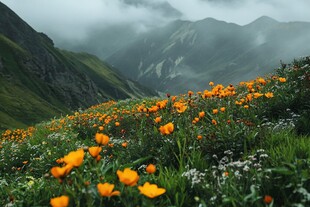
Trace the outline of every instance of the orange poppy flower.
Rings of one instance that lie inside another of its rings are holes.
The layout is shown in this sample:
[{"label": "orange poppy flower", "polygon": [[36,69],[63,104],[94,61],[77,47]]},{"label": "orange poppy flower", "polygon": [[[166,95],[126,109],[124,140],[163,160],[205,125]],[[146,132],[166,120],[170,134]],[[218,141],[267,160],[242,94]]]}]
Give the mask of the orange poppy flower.
[{"label": "orange poppy flower", "polygon": [[170,123],[167,124],[163,126],[160,126],[159,131],[160,129],[161,134],[166,135],[171,134],[174,130],[174,124],[170,122]]},{"label": "orange poppy flower", "polygon": [[68,155],[64,156],[64,162],[67,164],[71,164],[75,167],[79,167],[82,163],[84,158],[84,150],[82,149],[78,149],[80,150],[70,152]]},{"label": "orange poppy flower", "polygon": [[264,203],[269,204],[272,202],[273,198],[269,195],[265,195],[264,198]]},{"label": "orange poppy flower", "polygon": [[58,167],[58,166],[51,168],[51,174],[56,178],[63,178],[67,175],[69,174],[73,167],[73,165],[72,164],[68,164],[63,167]]},{"label": "orange poppy flower", "polygon": [[217,125],[217,121],[213,119],[212,118],[212,123],[213,125]]},{"label": "orange poppy flower", "polygon": [[114,188],[114,184],[112,184],[105,182],[107,183],[101,183],[97,184],[97,189],[99,193],[102,197],[109,197],[113,196],[120,195],[120,191],[113,191]]},{"label": "orange poppy flower", "polygon": [[279,77],[278,80],[283,83],[286,82],[286,78]]},{"label": "orange poppy flower", "polygon": [[120,145],[122,145],[122,147],[126,148],[128,146],[128,142],[124,142]]},{"label": "orange poppy flower", "polygon": [[89,153],[92,157],[96,158],[102,150],[102,147],[94,146],[93,147],[89,147],[88,149]]},{"label": "orange poppy flower", "polygon": [[221,107],[220,110],[222,112],[223,112],[227,109],[225,107]]},{"label": "orange poppy flower", "polygon": [[64,196],[57,197],[50,199],[50,203],[52,207],[67,207],[69,204],[69,197],[65,195],[62,195]]},{"label": "orange poppy flower", "polygon": [[156,117],[154,121],[156,122],[154,123],[158,123],[161,122],[161,117]]},{"label": "orange poppy flower", "polygon": [[96,133],[95,138],[96,142],[100,145],[107,145],[109,141],[109,137],[107,135],[100,133]]},{"label": "orange poppy flower", "polygon": [[273,93],[271,92],[267,92],[266,94],[265,92],[265,97],[270,98],[274,97]]},{"label": "orange poppy flower", "polygon": [[124,171],[117,170],[117,174],[119,178],[120,182],[124,183],[125,185],[132,186],[136,185],[139,179],[139,176],[137,172],[133,170],[132,170],[129,168],[125,168]]},{"label": "orange poppy flower", "polygon": [[146,168],[146,172],[149,172],[147,173],[152,174],[156,172],[156,166],[152,164],[149,164]]},{"label": "orange poppy flower", "polygon": [[138,186],[138,188],[141,194],[142,194],[150,198],[154,198],[163,194],[166,192],[166,189],[162,188],[157,188],[159,187],[155,184],[151,184],[148,182],[147,182],[142,186]]},{"label": "orange poppy flower", "polygon": [[264,95],[265,94],[259,93],[254,93],[254,98],[256,99]]},{"label": "orange poppy flower", "polygon": [[203,111],[201,112],[199,112],[199,118],[203,118],[205,116],[205,112]]},{"label": "orange poppy flower", "polygon": [[218,109],[214,109],[212,110],[213,114],[217,114],[218,113]]}]

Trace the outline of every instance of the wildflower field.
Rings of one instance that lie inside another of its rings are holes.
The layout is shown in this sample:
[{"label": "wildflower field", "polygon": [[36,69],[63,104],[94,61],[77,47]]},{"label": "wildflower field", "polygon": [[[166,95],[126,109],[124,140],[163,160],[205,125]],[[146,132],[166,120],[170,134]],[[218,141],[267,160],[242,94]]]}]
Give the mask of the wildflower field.
[{"label": "wildflower field", "polygon": [[310,61],[308,57],[297,60],[265,77],[259,77],[254,80],[226,86],[210,82],[205,91],[196,92],[190,91],[186,94],[175,96],[167,94],[165,98],[149,98],[107,102],[55,119],[24,129],[7,130],[2,133],[0,145],[0,206],[110,206],[120,207],[153,206],[187,206],[191,207],[228,206],[299,206],[310,206]]}]

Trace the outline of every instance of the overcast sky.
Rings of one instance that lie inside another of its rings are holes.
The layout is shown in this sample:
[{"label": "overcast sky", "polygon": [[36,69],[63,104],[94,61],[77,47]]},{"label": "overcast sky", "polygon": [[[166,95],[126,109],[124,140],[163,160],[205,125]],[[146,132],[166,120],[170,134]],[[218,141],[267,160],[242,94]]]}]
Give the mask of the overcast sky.
[{"label": "overcast sky", "polygon": [[9,7],[29,24],[38,31],[46,33],[52,37],[57,37],[72,38],[72,34],[79,34],[78,37],[83,38],[91,28],[100,26],[105,27],[112,25],[123,23],[137,25],[137,28],[142,31],[155,24],[157,25],[173,19],[180,18],[193,21],[210,17],[243,25],[248,23],[263,15],[269,16],[279,21],[306,21],[310,22],[310,0],[0,0]]}]

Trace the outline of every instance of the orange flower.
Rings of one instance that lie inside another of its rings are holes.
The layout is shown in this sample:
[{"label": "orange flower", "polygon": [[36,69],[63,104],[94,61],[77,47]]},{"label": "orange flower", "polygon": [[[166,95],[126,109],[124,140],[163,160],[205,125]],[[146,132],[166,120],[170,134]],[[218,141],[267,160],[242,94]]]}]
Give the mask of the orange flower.
[{"label": "orange flower", "polygon": [[188,96],[190,97],[195,93],[193,91],[188,91]]},{"label": "orange flower", "polygon": [[209,86],[214,86],[214,82],[209,82]]},{"label": "orange flower", "polygon": [[93,147],[89,147],[88,149],[89,153],[92,157],[96,158],[102,150],[102,147],[94,146]]},{"label": "orange flower", "polygon": [[212,110],[213,114],[217,114],[218,113],[218,109],[214,109]]},{"label": "orange flower", "polygon": [[69,197],[64,195],[63,196],[57,197],[50,199],[50,203],[52,207],[67,207],[69,204]]},{"label": "orange flower", "polygon": [[169,122],[169,123],[163,126],[162,127],[161,125],[159,129],[162,134],[165,135],[171,134],[174,130],[174,126],[173,123]]},{"label": "orange flower", "polygon": [[67,164],[71,164],[75,167],[79,167],[82,163],[84,158],[84,150],[82,149],[78,149],[80,150],[70,152],[69,154],[64,157],[64,162]]},{"label": "orange flower", "polygon": [[114,188],[114,184],[112,184],[105,182],[107,183],[101,183],[97,184],[97,189],[99,193],[102,197],[109,197],[113,196],[120,195],[120,191],[113,191]]},{"label": "orange flower", "polygon": [[129,168],[125,168],[124,171],[117,170],[117,174],[119,178],[120,182],[124,183],[125,185],[132,186],[136,185],[139,179],[139,176],[137,172],[133,170],[132,170]]},{"label": "orange flower", "polygon": [[265,97],[270,98],[274,97],[273,93],[271,92],[267,92],[266,94],[265,92]]},{"label": "orange flower", "polygon": [[115,126],[117,127],[121,125],[120,124],[119,122],[115,122]]},{"label": "orange flower", "polygon": [[95,138],[96,142],[100,145],[107,145],[109,141],[109,137],[107,135],[100,133],[96,133]]},{"label": "orange flower", "polygon": [[286,78],[279,77],[278,80],[283,83],[286,82]]},{"label": "orange flower", "polygon": [[265,195],[264,198],[264,203],[269,204],[273,201],[273,198],[269,195]]},{"label": "orange flower", "polygon": [[56,167],[58,166],[51,168],[51,174],[56,178],[63,178],[67,175],[69,174],[73,167],[73,165],[71,164],[69,164],[63,167]]},{"label": "orange flower", "polygon": [[147,173],[152,174],[156,172],[156,166],[152,164],[149,164],[146,168],[146,172],[149,172]]},{"label": "orange flower", "polygon": [[128,142],[123,142],[122,145],[122,147],[126,148],[128,146]]},{"label": "orange flower", "polygon": [[157,123],[161,122],[161,117],[156,117],[155,119],[155,123]]},{"label": "orange flower", "polygon": [[198,135],[197,138],[199,140],[203,139],[202,138],[202,135]]},{"label": "orange flower", "polygon": [[199,112],[199,118],[203,118],[205,116],[205,112],[203,111],[201,112]]},{"label": "orange flower", "polygon": [[225,107],[221,107],[220,110],[222,112],[223,112],[227,109]]},{"label": "orange flower", "polygon": [[257,80],[260,84],[265,85],[266,85],[267,82],[262,78],[258,78]]},{"label": "orange flower", "polygon": [[253,97],[252,98],[252,94],[247,94],[246,99],[247,102],[252,101]]},{"label": "orange flower", "polygon": [[175,102],[173,106],[175,107],[173,108],[176,108],[178,113],[181,113],[186,112],[184,111],[188,108],[187,107],[184,103],[180,102]]},{"label": "orange flower", "polygon": [[212,123],[213,125],[217,125],[217,121],[213,119],[212,118]]},{"label": "orange flower", "polygon": [[157,188],[159,187],[155,184],[151,184],[148,182],[147,182],[142,186],[138,186],[138,188],[141,194],[142,194],[150,198],[154,198],[163,194],[166,192],[166,189],[162,188]]},{"label": "orange flower", "polygon": [[254,98],[256,99],[264,95],[265,94],[259,93],[254,93]]},{"label": "orange flower", "polygon": [[103,131],[104,129],[104,127],[102,126],[100,126],[98,127],[100,131]]}]

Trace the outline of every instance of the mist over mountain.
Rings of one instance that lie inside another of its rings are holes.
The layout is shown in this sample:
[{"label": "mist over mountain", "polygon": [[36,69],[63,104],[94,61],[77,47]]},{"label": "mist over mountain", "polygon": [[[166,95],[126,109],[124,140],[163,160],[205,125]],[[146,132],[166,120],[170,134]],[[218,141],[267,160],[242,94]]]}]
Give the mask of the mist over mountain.
[{"label": "mist over mountain", "polygon": [[119,69],[122,73],[130,78],[155,89],[162,91],[174,93],[183,93],[190,89],[193,90],[201,90],[205,89],[209,81],[214,81],[225,84],[236,83],[242,80],[252,79],[259,75],[263,76],[275,68],[279,66],[280,60],[289,61],[296,57],[310,55],[310,45],[306,44],[310,39],[310,23],[304,22],[295,22],[285,23],[279,22],[267,16],[263,16],[254,21],[249,24],[242,26],[210,18],[194,22],[177,20],[162,28],[143,34],[134,42],[110,56],[107,61]]},{"label": "mist over mountain", "polygon": [[112,99],[122,99],[157,95],[154,91],[148,89],[135,82],[129,80],[116,72],[116,69],[92,55],[85,53],[75,53],[59,49],[54,47],[53,42],[48,36],[42,33],[38,33],[6,6],[0,2],[0,81],[1,85],[0,94],[0,129],[11,127],[20,127],[30,125],[62,113],[67,113],[71,110],[75,110],[79,108],[83,108]]}]

